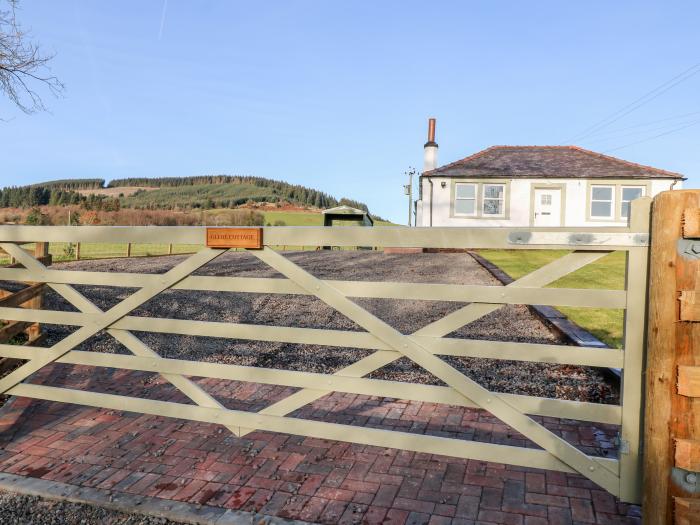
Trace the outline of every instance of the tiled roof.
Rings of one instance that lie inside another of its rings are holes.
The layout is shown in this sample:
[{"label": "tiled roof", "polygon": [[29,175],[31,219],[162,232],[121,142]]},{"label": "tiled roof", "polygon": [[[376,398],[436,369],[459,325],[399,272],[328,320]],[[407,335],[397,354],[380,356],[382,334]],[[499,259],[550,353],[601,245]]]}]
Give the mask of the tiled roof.
[{"label": "tiled roof", "polygon": [[608,178],[613,179],[636,178],[659,178],[684,179],[681,174],[634,163],[574,146],[492,146],[473,155],[430,171],[425,172],[423,176],[436,176],[482,178]]}]

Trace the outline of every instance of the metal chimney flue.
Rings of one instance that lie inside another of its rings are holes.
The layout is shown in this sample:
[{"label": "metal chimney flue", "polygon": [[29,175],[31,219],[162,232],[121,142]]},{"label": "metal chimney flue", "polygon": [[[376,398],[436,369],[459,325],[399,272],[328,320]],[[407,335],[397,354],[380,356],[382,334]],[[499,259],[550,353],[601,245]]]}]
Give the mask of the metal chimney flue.
[{"label": "metal chimney flue", "polygon": [[436,119],[434,118],[429,118],[428,129],[428,143],[435,142],[435,131]]}]

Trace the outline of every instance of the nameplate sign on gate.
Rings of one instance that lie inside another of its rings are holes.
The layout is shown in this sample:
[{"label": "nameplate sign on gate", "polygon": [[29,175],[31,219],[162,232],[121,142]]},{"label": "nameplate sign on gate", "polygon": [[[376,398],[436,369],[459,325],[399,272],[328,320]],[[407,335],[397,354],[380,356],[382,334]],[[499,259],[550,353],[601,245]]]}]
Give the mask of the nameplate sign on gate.
[{"label": "nameplate sign on gate", "polygon": [[206,228],[206,244],[208,247],[221,248],[236,248],[261,249],[263,246],[262,238],[263,232],[263,228]]}]

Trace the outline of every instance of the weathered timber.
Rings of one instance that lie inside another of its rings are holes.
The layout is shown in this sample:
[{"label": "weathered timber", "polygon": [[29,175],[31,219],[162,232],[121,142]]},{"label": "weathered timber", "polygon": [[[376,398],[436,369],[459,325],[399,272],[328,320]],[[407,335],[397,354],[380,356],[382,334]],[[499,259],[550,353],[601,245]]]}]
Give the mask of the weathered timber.
[{"label": "weathered timber", "polygon": [[675,463],[676,467],[689,471],[700,472],[700,440],[682,439],[676,439],[675,448]]},{"label": "weathered timber", "polygon": [[672,478],[672,470],[675,466],[675,440],[700,440],[700,399],[679,394],[677,387],[679,366],[700,366],[700,323],[679,322],[678,290],[700,290],[700,261],[681,256],[677,249],[678,240],[683,236],[683,210],[700,208],[700,190],[680,190],[664,192],[656,196],[653,203],[648,330],[644,448],[644,485],[643,504],[645,523],[652,525],[673,524],[674,498],[696,498]]},{"label": "weathered timber", "polygon": [[700,291],[687,291],[681,291],[679,296],[680,308],[679,318],[681,321],[700,322]]},{"label": "weathered timber", "polygon": [[684,210],[683,215],[683,229],[682,234],[684,238],[700,238],[700,208],[689,208]]},{"label": "weathered timber", "polygon": [[692,398],[700,398],[700,366],[679,365],[678,370],[677,382],[678,388],[678,394]]}]

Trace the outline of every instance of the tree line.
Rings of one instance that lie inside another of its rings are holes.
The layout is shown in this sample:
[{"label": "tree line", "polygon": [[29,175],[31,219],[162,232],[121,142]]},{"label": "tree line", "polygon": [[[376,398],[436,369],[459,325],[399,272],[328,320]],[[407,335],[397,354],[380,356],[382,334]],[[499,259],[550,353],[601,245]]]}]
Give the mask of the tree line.
[{"label": "tree line", "polygon": [[44,182],[33,185],[48,188],[54,188],[68,190],[101,189],[105,187],[105,179],[99,178],[90,178],[86,179],[62,179]]},{"label": "tree line", "polygon": [[39,206],[60,206],[79,205],[88,210],[119,210],[119,200],[102,195],[93,194],[86,196],[74,191],[57,187],[33,185],[31,186],[7,187],[0,189],[0,208],[31,208]]},{"label": "tree line", "polygon": [[[326,193],[308,187],[260,177],[219,175],[209,176],[114,179],[106,187],[140,187],[177,188],[177,195],[158,195],[141,190],[131,197],[112,198],[102,195],[83,195],[76,190],[105,189],[105,180],[100,178],[86,179],[62,179],[34,185],[6,187],[0,190],[0,207],[22,208],[46,205],[64,206],[71,205],[80,205],[94,210],[128,207],[155,209],[198,208],[234,208],[249,202],[286,202],[323,209],[341,205],[346,205],[368,211],[366,204],[358,201],[346,198],[337,199]],[[222,185],[256,187],[263,191],[256,195],[244,192],[238,195],[232,194],[215,195],[219,191],[210,194],[192,186],[216,187]]]},{"label": "tree line", "polygon": [[[115,179],[109,182],[108,187],[175,187],[201,185],[228,184],[249,184],[268,189],[273,193],[273,197],[261,197],[257,200],[268,202],[274,202],[285,201],[298,204],[312,206],[322,209],[344,204],[368,211],[367,206],[361,202],[345,198],[339,200],[326,193],[301,185],[294,185],[286,182],[253,176],[209,175],[207,176],[177,177],[143,178],[131,178]],[[230,203],[226,202],[222,207],[240,205],[250,199],[242,198]]]}]

